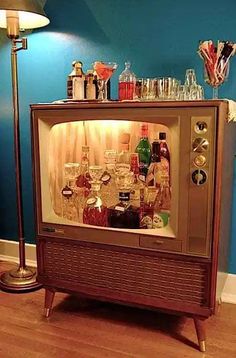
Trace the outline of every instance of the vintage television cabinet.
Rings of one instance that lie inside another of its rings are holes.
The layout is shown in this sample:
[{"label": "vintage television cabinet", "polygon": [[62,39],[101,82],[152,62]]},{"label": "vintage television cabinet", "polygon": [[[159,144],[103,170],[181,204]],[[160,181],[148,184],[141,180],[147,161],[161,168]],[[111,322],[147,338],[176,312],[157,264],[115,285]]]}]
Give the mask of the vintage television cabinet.
[{"label": "vintage television cabinet", "polygon": [[[211,100],[210,101],[154,102],[63,103],[41,104],[31,105],[34,184],[38,273],[38,281],[45,287],[45,313],[48,318],[51,312],[55,291],[76,293],[101,300],[122,303],[186,315],[194,319],[200,350],[205,351],[205,340],[204,321],[215,312],[217,302],[220,298],[227,271],[228,243],[230,239],[233,163],[236,146],[236,124],[228,121],[228,101]],[[117,144],[117,136],[122,127],[131,131],[131,150],[133,152],[139,136],[139,124],[145,122],[149,124],[150,140],[154,139],[155,131],[166,131],[171,154],[171,183],[172,191],[170,217],[168,225],[160,229],[122,229],[84,225],[80,220],[71,221],[61,215],[61,191],[63,183],[63,166],[65,162],[80,162],[81,146],[85,143],[91,147],[91,163],[101,164],[103,150]]]}]

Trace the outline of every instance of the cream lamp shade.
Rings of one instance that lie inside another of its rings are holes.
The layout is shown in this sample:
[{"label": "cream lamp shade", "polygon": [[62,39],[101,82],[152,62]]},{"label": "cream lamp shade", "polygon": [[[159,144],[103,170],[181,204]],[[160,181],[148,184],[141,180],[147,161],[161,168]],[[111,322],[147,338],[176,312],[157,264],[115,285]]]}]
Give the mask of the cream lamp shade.
[{"label": "cream lamp shade", "polygon": [[43,9],[41,4],[36,0],[0,0],[0,28],[8,28],[11,21],[11,19],[17,20],[18,24],[17,25],[20,30],[32,29],[45,26],[50,22],[45,13]]}]

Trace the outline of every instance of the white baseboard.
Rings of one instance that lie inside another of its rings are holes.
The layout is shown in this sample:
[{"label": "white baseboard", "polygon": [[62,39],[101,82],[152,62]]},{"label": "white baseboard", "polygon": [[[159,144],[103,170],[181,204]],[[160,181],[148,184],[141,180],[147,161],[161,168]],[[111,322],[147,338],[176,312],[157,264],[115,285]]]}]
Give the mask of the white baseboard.
[{"label": "white baseboard", "polygon": [[[0,239],[0,260],[19,263],[19,246],[18,242],[15,241],[3,240]],[[36,267],[37,263],[36,262],[36,245],[32,244],[27,244],[26,242],[25,247],[26,263],[29,267],[30,266]]]},{"label": "white baseboard", "polygon": [[223,302],[231,303],[236,304],[236,274],[228,274],[226,282],[224,288],[223,292],[222,297],[221,296]]},{"label": "white baseboard", "polygon": [[[0,260],[14,262],[19,263],[18,256],[18,242],[5,240],[0,240]],[[236,274],[228,274],[221,298],[223,302],[231,303],[236,304]],[[27,265],[36,267],[36,245],[32,244],[25,244],[26,257],[26,261]]]}]

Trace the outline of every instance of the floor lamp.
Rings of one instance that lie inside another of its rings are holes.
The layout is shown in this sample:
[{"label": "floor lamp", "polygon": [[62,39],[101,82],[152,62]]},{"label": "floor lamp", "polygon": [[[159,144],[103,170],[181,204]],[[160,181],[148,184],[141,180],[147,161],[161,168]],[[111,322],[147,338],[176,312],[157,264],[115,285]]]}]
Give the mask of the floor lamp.
[{"label": "floor lamp", "polygon": [[14,124],[14,143],[15,165],[16,192],[19,249],[19,264],[18,268],[1,274],[0,279],[0,286],[4,291],[23,292],[34,290],[40,287],[36,280],[36,269],[26,266],[25,253],[25,244],[23,222],[22,190],[21,175],[20,141],[19,124],[19,111],[18,88],[17,59],[17,53],[18,51],[27,49],[27,39],[23,38],[19,39],[19,34],[21,30],[31,29],[46,26],[49,22],[40,3],[35,0],[0,0],[0,28],[7,28],[7,35],[12,44],[11,51],[12,92]]}]

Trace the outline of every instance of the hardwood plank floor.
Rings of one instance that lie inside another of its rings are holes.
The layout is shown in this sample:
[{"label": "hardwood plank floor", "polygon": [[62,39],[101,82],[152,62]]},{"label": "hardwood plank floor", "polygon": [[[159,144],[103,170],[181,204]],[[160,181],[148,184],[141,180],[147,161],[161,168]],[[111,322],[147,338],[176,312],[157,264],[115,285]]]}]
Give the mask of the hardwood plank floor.
[{"label": "hardwood plank floor", "polygon": [[[178,358],[182,357],[201,358],[236,358],[236,305],[222,304],[218,314],[207,321],[207,353],[204,354],[198,351],[197,340],[193,320],[189,318],[184,318],[146,310],[82,299],[57,292],[54,300],[53,313],[49,319],[43,318],[44,289],[35,292],[22,294],[12,294],[0,291],[0,358],[47,358],[51,357],[62,358],[73,357],[84,358],[124,358],[128,357],[143,358]],[[0,272],[10,269],[13,264],[0,262]]]}]

